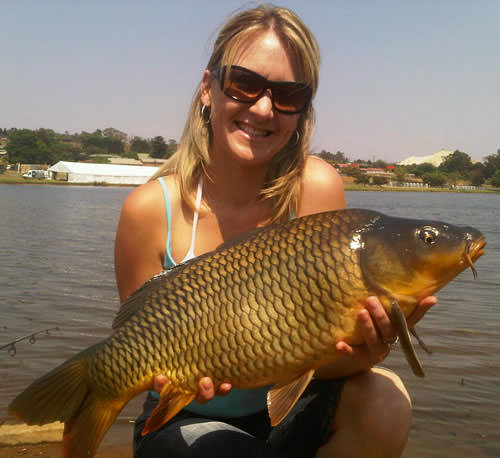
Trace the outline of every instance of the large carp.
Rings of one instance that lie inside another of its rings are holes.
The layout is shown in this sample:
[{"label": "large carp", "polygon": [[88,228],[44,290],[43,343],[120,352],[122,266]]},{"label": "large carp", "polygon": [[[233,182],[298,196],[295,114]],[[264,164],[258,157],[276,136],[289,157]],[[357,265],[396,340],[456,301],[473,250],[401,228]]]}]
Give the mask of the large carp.
[{"label": "large carp", "polygon": [[374,211],[351,209],[317,214],[255,230],[209,253],[152,278],[123,304],[113,323],[114,333],[106,339],[84,350],[33,383],[10,403],[8,411],[29,424],[43,424],[58,420],[65,423],[63,440],[65,457],[92,456],[107,430],[126,403],[140,392],[151,389],[155,374],[165,373],[170,379],[161,392],[159,404],[147,422],[144,432],[155,430],[195,398],[200,376],[210,376],[216,385],[229,380],[234,387],[249,388],[274,384],[268,395],[269,414],[273,425],[281,422],[304,390],[316,369],[332,362],[339,356],[334,344],[342,340],[354,345],[363,343],[356,317],[369,295],[377,295],[400,332],[409,361],[417,375],[424,375],[408,336],[405,319],[423,297],[433,294],[469,266],[482,254],[486,242],[480,232],[472,228],[462,228],[439,222],[390,217]]}]

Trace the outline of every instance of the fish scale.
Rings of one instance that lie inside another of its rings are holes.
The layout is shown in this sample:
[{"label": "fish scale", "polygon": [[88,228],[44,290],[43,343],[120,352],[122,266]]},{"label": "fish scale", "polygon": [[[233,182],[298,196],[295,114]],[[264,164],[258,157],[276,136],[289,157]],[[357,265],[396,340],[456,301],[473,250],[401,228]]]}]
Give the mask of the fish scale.
[{"label": "fish scale", "polygon": [[432,294],[473,263],[483,253],[484,237],[474,228],[460,228],[443,223],[390,217],[373,211],[355,209],[322,213],[253,231],[225,244],[216,250],[154,277],[123,304],[113,324],[114,333],[103,341],[81,352],[33,383],[10,404],[9,411],[29,423],[41,424],[57,420],[65,421],[64,455],[74,457],[93,455],[106,431],[125,404],[138,393],[152,388],[154,375],[165,374],[169,381],[162,390],[159,404],[147,421],[144,433],[158,428],[193,399],[201,376],[211,376],[215,385],[229,380],[234,388],[248,388],[276,384],[270,389],[268,406],[272,425],[279,423],[294,405],[316,369],[334,361],[340,355],[334,344],[342,340],[353,345],[363,343],[357,317],[368,295],[378,295],[392,322],[398,329],[407,359],[417,375],[424,374],[408,337],[405,319],[424,296]]}]

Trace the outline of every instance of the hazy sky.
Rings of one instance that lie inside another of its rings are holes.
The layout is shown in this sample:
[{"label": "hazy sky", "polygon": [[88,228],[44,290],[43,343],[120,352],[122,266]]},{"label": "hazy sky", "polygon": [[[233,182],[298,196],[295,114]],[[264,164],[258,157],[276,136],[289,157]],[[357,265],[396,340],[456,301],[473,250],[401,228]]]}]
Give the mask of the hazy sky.
[{"label": "hazy sky", "polygon": [[[428,155],[443,149],[460,149],[479,161],[500,149],[500,0],[331,1],[283,0],[275,3],[295,10],[315,34],[320,46],[322,57],[320,88],[316,97],[317,125],[313,145],[315,150],[344,151],[350,159],[379,159],[397,161],[411,155]],[[141,1],[137,0],[0,0],[0,127],[37,128],[43,127],[70,133],[113,127],[132,135],[179,139],[190,101],[209,56],[215,32],[234,10],[253,3],[236,0]]]}]

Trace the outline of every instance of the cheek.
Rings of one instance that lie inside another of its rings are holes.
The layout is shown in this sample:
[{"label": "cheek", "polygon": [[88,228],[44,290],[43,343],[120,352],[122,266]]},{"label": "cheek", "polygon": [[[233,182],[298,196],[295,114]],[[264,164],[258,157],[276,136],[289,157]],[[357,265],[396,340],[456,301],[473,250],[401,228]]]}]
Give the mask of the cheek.
[{"label": "cheek", "polygon": [[298,122],[299,118],[298,115],[289,116],[281,115],[282,117],[280,124],[280,130],[287,141],[293,136],[298,126]]}]

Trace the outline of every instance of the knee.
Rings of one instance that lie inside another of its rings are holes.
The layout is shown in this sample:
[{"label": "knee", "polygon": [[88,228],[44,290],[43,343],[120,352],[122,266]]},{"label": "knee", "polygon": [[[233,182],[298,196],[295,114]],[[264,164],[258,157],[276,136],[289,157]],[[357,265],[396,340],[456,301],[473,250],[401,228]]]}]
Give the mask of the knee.
[{"label": "knee", "polygon": [[353,377],[347,381],[342,396],[343,408],[349,411],[348,418],[356,423],[365,436],[382,439],[396,447],[405,446],[411,426],[412,416],[412,410],[411,399],[400,378],[394,372],[379,368],[375,368],[367,372]]}]

